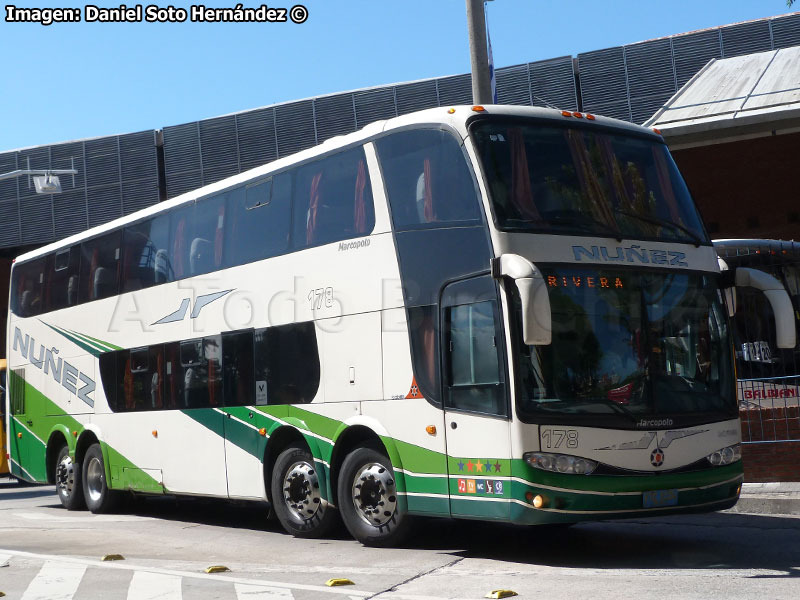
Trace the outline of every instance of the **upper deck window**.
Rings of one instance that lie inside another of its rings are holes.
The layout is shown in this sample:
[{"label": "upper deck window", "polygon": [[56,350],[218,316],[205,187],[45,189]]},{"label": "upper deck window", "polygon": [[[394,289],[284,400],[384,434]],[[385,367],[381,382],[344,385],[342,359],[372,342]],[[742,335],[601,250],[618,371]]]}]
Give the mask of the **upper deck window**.
[{"label": "upper deck window", "polygon": [[404,131],[381,138],[376,143],[392,212],[394,227],[398,230],[426,227],[439,227],[456,224],[474,224],[480,220],[479,206],[475,183],[458,140],[451,133],[436,129],[419,129]]},{"label": "upper deck window", "polygon": [[599,236],[699,243],[709,243],[687,188],[665,145],[654,140],[597,128],[566,127],[517,121],[482,121],[473,126],[472,133],[491,195],[496,223],[500,229],[553,233],[586,234]]}]

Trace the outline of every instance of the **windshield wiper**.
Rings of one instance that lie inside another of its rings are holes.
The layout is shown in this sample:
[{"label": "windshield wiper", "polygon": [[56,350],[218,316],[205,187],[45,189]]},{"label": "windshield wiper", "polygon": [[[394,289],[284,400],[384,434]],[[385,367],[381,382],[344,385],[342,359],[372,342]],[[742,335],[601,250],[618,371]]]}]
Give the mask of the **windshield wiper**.
[{"label": "windshield wiper", "polygon": [[613,209],[615,213],[630,217],[633,217],[645,222],[657,225],[668,227],[682,232],[691,238],[697,248],[705,242],[691,230],[680,224],[657,217],[653,217],[631,212],[618,209]]},{"label": "windshield wiper", "polygon": [[621,232],[601,222],[586,218],[580,218],[575,216],[559,215],[545,217],[545,221],[551,224],[576,227],[582,232],[597,234],[606,234],[616,239],[617,241],[622,242],[623,238]]},{"label": "windshield wiper", "polygon": [[[638,420],[638,417],[620,405],[610,400],[602,398],[588,399],[578,399],[572,398],[568,400],[560,400],[559,403],[565,405],[559,408],[574,406],[581,406],[598,405],[610,408],[613,411],[625,416],[635,421]],[[539,408],[550,408],[543,405]]]}]

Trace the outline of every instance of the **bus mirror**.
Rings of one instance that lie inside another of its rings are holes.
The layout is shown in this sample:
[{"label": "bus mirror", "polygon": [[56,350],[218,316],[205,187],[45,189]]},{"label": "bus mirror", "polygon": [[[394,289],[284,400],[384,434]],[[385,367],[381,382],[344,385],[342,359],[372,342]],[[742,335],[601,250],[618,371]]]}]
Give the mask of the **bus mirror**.
[{"label": "bus mirror", "polygon": [[552,339],[550,303],[546,284],[540,272],[530,261],[516,254],[504,254],[497,258],[491,260],[491,272],[493,277],[498,279],[505,277],[512,279],[518,289],[522,306],[522,318],[523,340],[526,345],[549,345]]},{"label": "bus mirror", "polygon": [[736,312],[737,300],[734,277],[734,271],[730,270],[726,262],[720,257],[717,258],[722,276],[720,281],[728,316],[729,318],[733,318]]},{"label": "bus mirror", "polygon": [[552,340],[550,302],[544,279],[537,273],[538,277],[522,278],[514,280],[520,295],[522,307],[522,318],[523,340],[526,345],[550,345]]},{"label": "bus mirror", "polygon": [[795,348],[796,343],[796,331],[794,311],[789,295],[779,280],[764,271],[748,268],[736,268],[735,281],[737,287],[752,287],[762,291],[770,304],[775,318],[777,347],[785,349]]}]

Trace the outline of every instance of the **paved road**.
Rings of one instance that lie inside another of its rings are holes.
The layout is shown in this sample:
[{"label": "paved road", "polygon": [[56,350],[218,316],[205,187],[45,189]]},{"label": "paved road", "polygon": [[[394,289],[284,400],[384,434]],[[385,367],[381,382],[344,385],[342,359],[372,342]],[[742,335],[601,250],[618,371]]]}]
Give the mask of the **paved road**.
[{"label": "paved road", "polygon": [[[800,595],[800,517],[729,513],[582,525],[563,531],[518,528],[465,521],[425,520],[412,541],[404,549],[365,549],[342,533],[329,540],[297,540],[283,533],[261,506],[210,501],[158,499],[128,504],[125,514],[95,516],[85,512],[63,511],[51,487],[22,487],[0,480],[0,589],[8,598],[30,600],[162,599],[362,599],[481,598],[492,589],[513,589],[523,598],[615,600],[631,597],[690,598],[742,598],[797,599]],[[331,577],[352,578],[356,585],[331,589],[323,584]],[[209,575],[202,571],[209,565],[229,566],[231,572]],[[123,554],[125,561],[101,562],[98,557],[112,553]]]}]

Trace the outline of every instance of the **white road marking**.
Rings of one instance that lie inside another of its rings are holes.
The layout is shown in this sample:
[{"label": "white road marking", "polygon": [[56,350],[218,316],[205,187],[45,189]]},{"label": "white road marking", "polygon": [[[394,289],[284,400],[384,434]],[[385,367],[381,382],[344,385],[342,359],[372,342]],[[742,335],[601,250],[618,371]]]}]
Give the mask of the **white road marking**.
[{"label": "white road marking", "polygon": [[135,571],[129,586],[127,598],[130,600],[182,600],[182,595],[181,583],[182,577],[173,575],[167,575],[145,571]]},{"label": "white road marking", "polygon": [[[247,584],[235,583],[235,589],[238,600],[293,600],[294,597],[290,589]],[[357,600],[363,600],[360,596]]]},{"label": "white road marking", "polygon": [[29,585],[22,597],[22,600],[72,600],[75,593],[86,570],[86,565],[57,560],[46,560],[38,574]]},{"label": "white road marking", "polygon": [[221,581],[235,584],[239,583],[264,587],[266,586],[291,590],[299,590],[343,596],[349,595],[361,599],[372,596],[376,593],[363,590],[333,588],[320,585],[301,584],[237,577],[225,574],[209,574],[187,571],[181,571],[144,566],[121,562],[102,562],[96,559],[79,558],[68,556],[57,556],[0,548],[0,554],[6,553],[13,557],[22,557],[48,561],[57,558],[60,562],[88,567],[155,573],[180,577],[207,580]]}]

